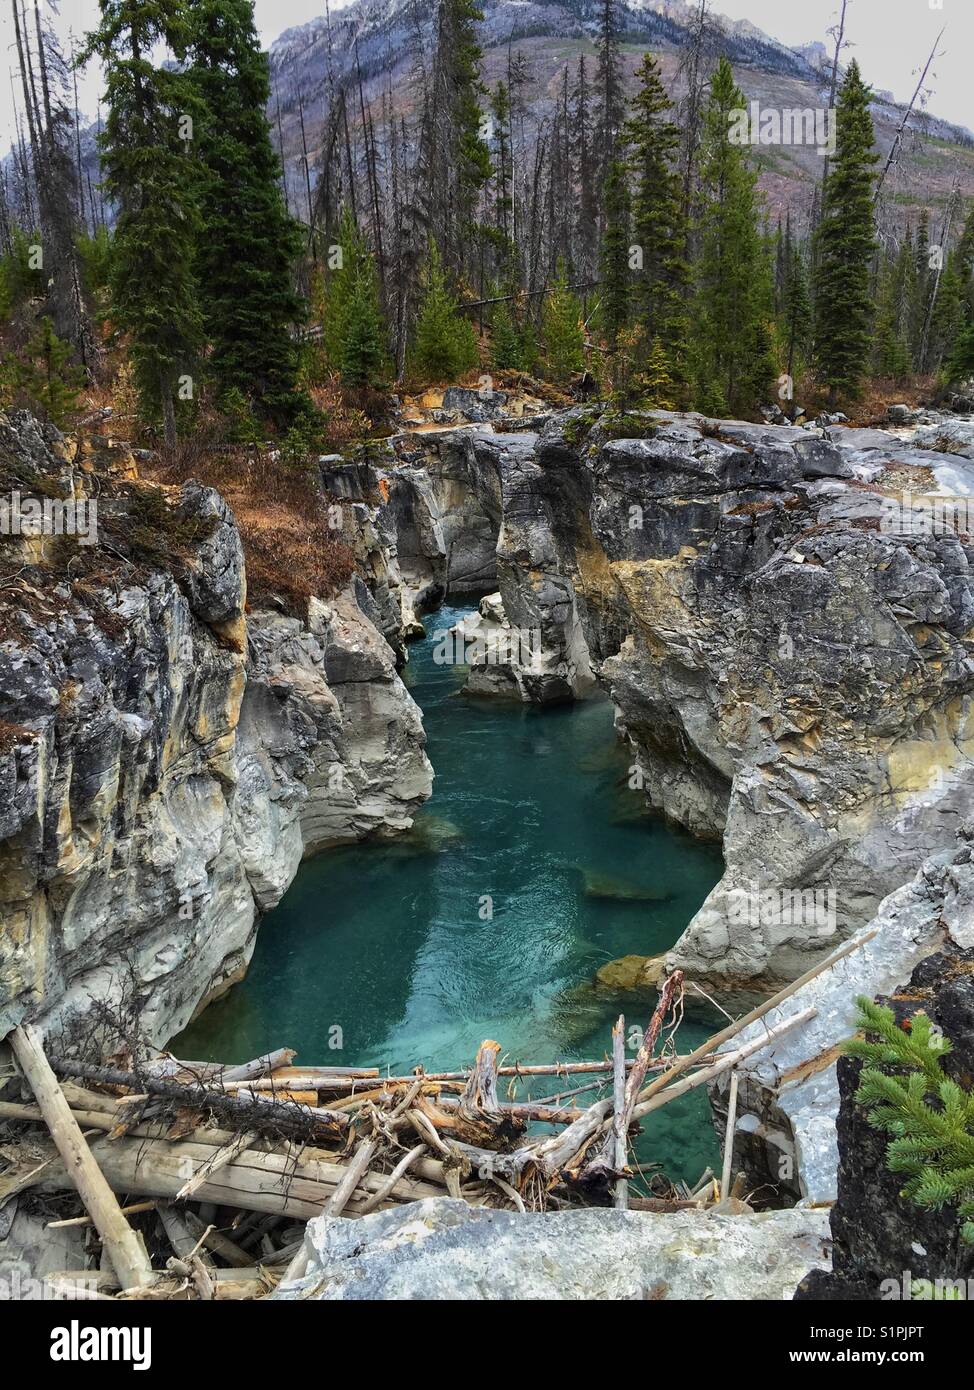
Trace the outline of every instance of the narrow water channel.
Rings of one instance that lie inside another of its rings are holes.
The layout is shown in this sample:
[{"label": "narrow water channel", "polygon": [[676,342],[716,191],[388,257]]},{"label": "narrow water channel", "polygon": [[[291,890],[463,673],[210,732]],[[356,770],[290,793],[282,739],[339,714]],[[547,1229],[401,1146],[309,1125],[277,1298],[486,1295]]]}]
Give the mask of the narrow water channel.
[{"label": "narrow water channel", "polygon": [[[380,1066],[401,1074],[422,1063],[428,1070],[454,1069],[471,1061],[482,1039],[497,1038],[510,1060],[535,1063],[603,1057],[621,1001],[596,991],[591,978],[601,964],[627,954],[653,955],[670,947],[721,874],[720,851],[675,832],[644,811],[643,798],[627,787],[628,756],[614,735],[611,704],[600,700],[547,711],[459,696],[466,669],[434,663],[435,634],[454,624],[467,609],[444,608],[427,619],[428,638],[412,645],[404,679],[424,713],[429,756],[436,773],[433,793],[408,840],[329,851],[305,863],[283,901],[262,923],[247,979],[206,1010],[173,1045],[178,1055],[237,1062],[280,1044],[298,1049],[298,1062]],[[716,1154],[706,1101],[699,1092],[660,1111],[637,1148],[641,1160],[661,1163],[670,1176],[695,1179]],[[697,1014],[679,1029],[680,1051],[702,1040],[709,1021]],[[626,1018],[643,1026],[652,1007],[625,1003]],[[534,1095],[552,1094],[558,1087],[550,1076],[535,1083]]]}]

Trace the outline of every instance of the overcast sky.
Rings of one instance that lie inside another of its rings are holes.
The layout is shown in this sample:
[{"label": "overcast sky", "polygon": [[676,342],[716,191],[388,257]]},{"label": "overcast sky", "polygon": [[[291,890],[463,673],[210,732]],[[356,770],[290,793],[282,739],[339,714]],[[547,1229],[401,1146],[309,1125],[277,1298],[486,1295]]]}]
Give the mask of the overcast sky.
[{"label": "overcast sky", "polygon": [[[849,0],[847,30],[855,52],[867,78],[875,87],[891,90],[899,99],[908,100],[939,29],[947,27],[942,44],[944,55],[937,62],[930,83],[935,89],[929,104],[934,113],[974,129],[974,95],[971,78],[971,59],[974,52],[974,0]],[[837,18],[838,0],[715,0],[713,8],[735,19],[747,19],[781,41],[794,45],[818,39],[827,42],[827,31]],[[324,13],[324,0],[256,0],[256,19],[264,41],[269,45],[283,30]],[[69,30],[80,36],[94,24],[98,11],[97,0],[60,0],[58,28],[66,36]],[[12,104],[9,79],[0,71],[0,147],[6,148],[12,135]],[[0,48],[9,66],[15,62],[10,5],[0,0]],[[82,84],[81,106],[93,115],[98,95],[99,77],[93,70]],[[347,0],[332,0],[332,10],[342,9]]]}]

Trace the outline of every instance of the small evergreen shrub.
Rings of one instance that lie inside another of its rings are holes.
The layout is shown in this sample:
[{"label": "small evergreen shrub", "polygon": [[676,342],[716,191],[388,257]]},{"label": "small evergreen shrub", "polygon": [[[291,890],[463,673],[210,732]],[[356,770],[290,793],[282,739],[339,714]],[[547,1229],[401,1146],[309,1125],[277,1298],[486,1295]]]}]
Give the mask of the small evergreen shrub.
[{"label": "small evergreen shrub", "polygon": [[[899,1026],[891,1009],[860,996],[858,1028],[868,1036],[846,1043],[845,1052],[865,1062],[856,1099],[866,1108],[871,1125],[893,1136],[885,1154],[889,1171],[907,1175],[901,1195],[930,1211],[956,1204],[962,1221],[961,1236],[965,1243],[974,1244],[974,1094],[963,1089],[944,1072],[941,1059],[951,1051],[951,1043],[936,1031],[929,1017],[921,1011]],[[897,1067],[898,1074],[889,1074],[883,1067]]]}]

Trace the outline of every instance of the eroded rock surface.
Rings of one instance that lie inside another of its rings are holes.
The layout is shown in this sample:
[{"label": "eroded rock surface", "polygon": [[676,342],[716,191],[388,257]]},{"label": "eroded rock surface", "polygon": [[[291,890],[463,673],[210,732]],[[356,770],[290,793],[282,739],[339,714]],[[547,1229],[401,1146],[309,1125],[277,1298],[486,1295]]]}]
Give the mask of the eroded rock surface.
[{"label": "eroded rock surface", "polygon": [[883,431],[770,427],[660,412],[612,419],[593,407],[556,412],[538,433],[462,430],[441,438],[411,468],[435,491],[440,474],[501,506],[495,567],[504,623],[528,636],[528,659],[501,669],[475,668],[469,688],[544,703],[583,697],[598,679],[618,707],[618,725],[633,747],[634,771],[653,806],[696,833],[723,839],[727,872],[669,955],[692,978],[721,986],[788,981],[873,917],[881,901],[937,855],[949,855],[956,830],[972,809],[974,589],[970,537],[963,529],[907,533],[896,524],[908,497],[974,497],[974,467],[960,454],[938,452]]},{"label": "eroded rock surface", "polygon": [[562,1300],[779,1299],[790,1296],[810,1267],[827,1269],[829,1261],[826,1212],[790,1211],[735,1217],[688,1211],[667,1215],[590,1209],[554,1214],[520,1214],[472,1208],[464,1202],[435,1197],[353,1221],[321,1216],[309,1223],[305,1238],[309,1272],[300,1280],[280,1287],[271,1297],[284,1300]]},{"label": "eroded rock surface", "polygon": [[[27,494],[98,494],[98,544],[86,548],[64,536],[12,537],[2,548],[3,584],[0,594],[0,1037],[25,1016],[70,1034],[97,1008],[134,1020],[143,1036],[161,1044],[184,1026],[199,1006],[241,976],[252,952],[258,916],[279,901],[305,852],[347,840],[399,832],[432,789],[420,713],[397,675],[395,655],[378,628],[394,628],[389,572],[372,571],[373,589],[359,576],[335,599],[312,603],[306,620],[269,612],[247,616],[242,546],[232,515],[219,494],[195,484],[165,491],[136,484],[127,449],[105,449],[97,460],[73,458],[65,442],[24,415],[0,420],[1,464]],[[377,539],[362,531],[360,554],[383,553]]]}]

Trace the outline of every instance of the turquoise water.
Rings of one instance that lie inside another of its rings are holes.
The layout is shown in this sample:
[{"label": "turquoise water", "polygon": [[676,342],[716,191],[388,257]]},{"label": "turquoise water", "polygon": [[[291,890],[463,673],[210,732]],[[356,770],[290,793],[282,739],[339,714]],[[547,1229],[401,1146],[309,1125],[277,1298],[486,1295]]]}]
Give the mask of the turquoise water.
[{"label": "turquoise water", "polygon": [[[469,610],[444,608],[427,620],[428,638],[412,646],[404,679],[424,713],[435,788],[408,840],[329,851],[305,863],[284,900],[262,923],[247,979],[213,1005],[172,1045],[179,1056],[236,1062],[282,1044],[298,1050],[298,1062],[380,1066],[400,1075],[421,1063],[429,1070],[452,1070],[471,1061],[481,1040],[495,1037],[511,1060],[533,1063],[602,1058],[621,1008],[629,1024],[644,1026],[653,1006],[598,994],[590,982],[599,965],[628,953],[657,954],[672,944],[722,872],[719,850],[681,835],[644,812],[642,797],[626,787],[628,756],[614,735],[611,705],[605,700],[546,710],[461,697],[465,668],[437,666],[431,657],[435,636]],[[642,1160],[661,1163],[670,1176],[695,1179],[716,1154],[706,1101],[700,1092],[659,1111],[637,1149]],[[698,1013],[684,1021],[678,1037],[681,1052],[702,1040],[715,1021]],[[553,1077],[534,1081],[536,1097],[556,1092]]]}]

